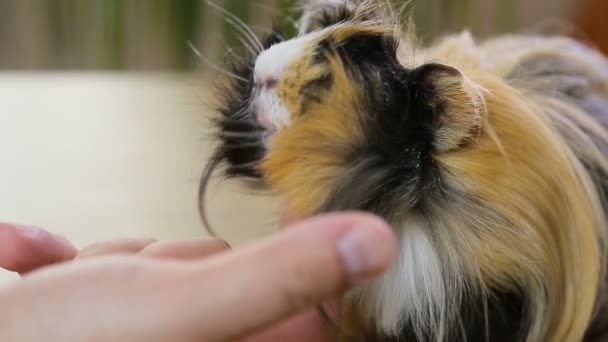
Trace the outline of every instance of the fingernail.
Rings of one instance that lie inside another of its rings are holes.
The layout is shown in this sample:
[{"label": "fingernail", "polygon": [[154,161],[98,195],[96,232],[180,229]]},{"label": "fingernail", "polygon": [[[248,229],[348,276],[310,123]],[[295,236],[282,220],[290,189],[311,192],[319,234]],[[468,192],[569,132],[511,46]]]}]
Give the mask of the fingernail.
[{"label": "fingernail", "polygon": [[49,233],[38,227],[26,225],[14,225],[16,233],[21,236],[27,238],[32,239],[36,239],[44,236],[48,236],[50,234]]},{"label": "fingernail", "polygon": [[16,233],[21,237],[31,241],[47,241],[51,240],[67,251],[74,250],[76,249],[69,241],[66,237],[51,233],[39,227],[28,225],[14,225]]},{"label": "fingernail", "polygon": [[394,251],[394,247],[389,240],[376,230],[362,227],[353,229],[348,233],[339,241],[338,248],[344,267],[352,282],[359,283],[364,282],[369,280],[385,269],[390,264]]}]

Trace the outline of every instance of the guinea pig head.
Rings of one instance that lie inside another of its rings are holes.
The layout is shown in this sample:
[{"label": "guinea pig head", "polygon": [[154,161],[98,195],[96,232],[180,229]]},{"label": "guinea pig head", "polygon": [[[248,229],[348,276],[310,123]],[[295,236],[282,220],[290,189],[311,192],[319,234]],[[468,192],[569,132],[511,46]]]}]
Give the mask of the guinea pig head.
[{"label": "guinea pig head", "polygon": [[397,201],[400,208],[419,205],[428,191],[437,191],[438,178],[432,156],[436,152],[446,152],[459,147],[475,136],[483,109],[477,92],[454,67],[431,63],[408,69],[399,59],[400,39],[390,26],[352,23],[338,25],[272,46],[257,58],[254,70],[254,86],[251,102],[253,117],[265,132],[264,153],[258,170],[269,187],[285,197],[297,214],[306,215],[322,211],[357,209],[369,211],[385,216],[392,212],[391,202]]},{"label": "guinea pig head", "polygon": [[[606,225],[590,176],[552,121],[553,117],[522,90],[515,89],[505,78],[482,68],[481,53],[473,44],[444,44],[417,52],[405,33],[374,1],[344,1],[318,0],[305,12],[300,35],[288,41],[276,32],[260,43],[259,52],[232,63],[229,73],[232,77],[219,91],[220,103],[216,124],[219,143],[213,161],[223,164],[226,176],[246,178],[285,198],[295,216],[342,210],[363,210],[382,216],[394,226],[399,243],[399,259],[384,277],[349,297],[361,324],[353,324],[386,336],[413,336],[413,340],[464,340],[457,335],[497,337],[507,331],[528,341],[578,341],[592,312],[602,269],[599,227]],[[570,135],[590,151],[595,150],[580,133]],[[569,119],[561,117],[562,129],[571,129]]]}]

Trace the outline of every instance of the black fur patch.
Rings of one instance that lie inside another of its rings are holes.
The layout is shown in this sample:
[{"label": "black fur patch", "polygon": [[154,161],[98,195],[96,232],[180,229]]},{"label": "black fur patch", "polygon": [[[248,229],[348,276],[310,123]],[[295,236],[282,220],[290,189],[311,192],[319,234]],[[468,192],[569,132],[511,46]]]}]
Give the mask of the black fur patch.
[{"label": "black fur patch", "polygon": [[461,305],[462,331],[467,338],[466,341],[473,342],[524,342],[517,339],[521,336],[524,336],[528,327],[524,324],[525,320],[525,302],[523,294],[497,291],[493,293],[492,297],[488,298],[486,303],[488,312],[487,321],[483,314],[484,304],[480,297],[476,297],[470,298]]},{"label": "black fur patch", "polygon": [[438,72],[444,72],[447,67],[429,63],[411,71],[401,66],[396,57],[396,43],[392,37],[363,35],[350,38],[333,50],[341,57],[354,82],[365,85],[362,95],[361,119],[365,128],[365,138],[361,141],[355,142],[346,168],[348,174],[341,177],[320,211],[355,209],[369,211],[388,218],[396,211],[401,212],[419,205],[432,192],[442,194],[442,184],[439,171],[432,159],[434,136],[443,107],[437,100],[434,80]]},{"label": "black fur patch", "polygon": [[[355,1],[351,0],[337,3],[334,5],[329,5],[318,8],[312,15],[306,28],[305,33],[308,33],[317,29],[323,28],[343,23],[359,23],[376,20],[380,17],[376,10],[367,10],[363,12],[358,4],[354,5],[352,3],[362,1]],[[310,10],[315,11],[315,9]]]},{"label": "black fur patch", "polygon": [[318,13],[315,23],[317,27],[326,27],[340,23],[351,21],[355,18],[355,12],[347,6],[346,2],[343,4],[332,7],[326,7]]},{"label": "black fur patch", "polygon": [[[370,34],[365,32],[337,43],[330,37],[321,42],[317,48],[317,56],[338,55],[343,62],[353,82],[365,86],[361,94],[360,118],[366,130],[364,139],[354,142],[347,163],[348,175],[339,178],[326,202],[318,210],[329,211],[348,209],[366,210],[388,218],[397,206],[400,211],[423,205],[423,201],[431,191],[441,195],[442,185],[439,172],[432,159],[434,135],[443,108],[436,98],[434,82],[437,72],[445,72],[446,67],[429,63],[411,71],[400,65],[396,56],[397,42],[393,37],[382,34]],[[258,164],[266,152],[263,140],[264,129],[256,122],[250,103],[253,90],[253,80],[252,71],[256,56],[250,56],[231,64],[230,71],[249,81],[232,80],[226,88],[220,89],[219,95],[224,96],[223,105],[217,110],[222,114],[216,122],[219,144],[214,159],[224,162],[226,176],[262,180]],[[333,75],[327,74],[300,89],[300,95],[305,98],[303,102],[320,101],[321,92],[327,90],[333,83]],[[281,34],[274,34],[265,40],[265,49],[281,41]]]},{"label": "black fur patch", "polygon": [[[353,83],[361,86],[359,115],[366,135],[347,148],[346,173],[338,176],[325,203],[320,203],[319,212],[346,210],[362,210],[374,213],[389,220],[410,210],[417,210],[422,213],[434,202],[445,202],[449,201],[439,168],[433,160],[435,134],[440,117],[445,109],[438,99],[435,84],[437,77],[454,72],[450,68],[435,64],[427,64],[414,69],[406,69],[397,60],[395,39],[391,36],[362,34],[352,37],[338,44],[330,38],[318,45],[315,63],[326,63],[326,54],[333,54],[341,58]],[[223,105],[218,109],[221,115],[216,124],[220,144],[214,157],[226,165],[225,173],[229,177],[242,177],[257,180],[263,179],[257,164],[264,157],[263,130],[257,123],[250,105],[253,88],[252,69],[256,56],[250,56],[231,65],[230,71],[250,81],[233,80],[217,93],[224,97]],[[499,293],[486,304],[489,314],[489,333],[485,328],[485,321],[482,315],[484,304],[480,298],[463,298],[462,324],[458,333],[464,332],[470,342],[485,341],[488,333],[491,341],[511,341],[523,317],[523,301],[518,294]],[[328,89],[333,83],[332,75],[328,75],[302,88],[300,95],[313,102],[319,96],[318,89]],[[415,341],[407,324],[402,336],[395,341]],[[276,34],[265,41],[266,48],[283,40]]]},{"label": "black fur patch", "polygon": [[333,77],[331,73],[328,73],[318,78],[310,81],[304,85],[302,87],[299,91],[299,94],[302,98],[300,109],[299,108],[300,115],[305,115],[309,108],[311,103],[319,103],[322,101],[322,97],[323,93],[330,89],[334,81]]},{"label": "black fur patch", "polygon": [[[522,324],[524,315],[524,302],[520,294],[501,292],[497,292],[484,303],[481,297],[470,297],[464,300],[461,307],[460,317],[461,321],[448,335],[444,340],[449,341],[484,342],[524,342],[519,338],[527,327]],[[423,336],[419,337],[414,334],[412,326],[406,323],[401,334],[397,337],[380,337],[377,341],[386,342],[432,342],[431,336]],[[484,306],[487,308],[487,319],[483,316]]]},{"label": "black fur patch", "polygon": [[[242,58],[227,63],[227,69],[232,73],[246,80],[231,79],[227,85],[220,86],[216,92],[221,98],[220,107],[216,109],[220,116],[213,121],[216,128],[216,135],[215,139],[219,144],[212,159],[224,164],[226,177],[242,177],[259,180],[262,176],[258,168],[257,164],[265,155],[264,139],[263,135],[265,131],[257,122],[251,106],[251,100],[253,89],[253,69],[257,55],[246,55]],[[280,43],[284,39],[278,30],[263,39],[264,50],[275,44]]]}]

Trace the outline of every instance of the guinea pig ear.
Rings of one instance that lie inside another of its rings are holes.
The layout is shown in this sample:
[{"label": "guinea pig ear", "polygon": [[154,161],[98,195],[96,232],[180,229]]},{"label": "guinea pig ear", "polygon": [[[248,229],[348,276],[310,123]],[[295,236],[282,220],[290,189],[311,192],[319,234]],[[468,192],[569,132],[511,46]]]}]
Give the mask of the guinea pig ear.
[{"label": "guinea pig ear", "polygon": [[301,0],[303,11],[299,26],[300,33],[304,34],[333,25],[338,23],[352,20],[356,18],[358,9],[370,0]]},{"label": "guinea pig ear", "polygon": [[444,64],[430,63],[421,66],[413,70],[413,78],[420,90],[429,95],[424,99],[434,115],[434,147],[439,152],[445,152],[457,149],[468,142],[476,138],[483,119],[486,115],[486,108],[483,93],[483,88],[464,76],[458,69]]}]

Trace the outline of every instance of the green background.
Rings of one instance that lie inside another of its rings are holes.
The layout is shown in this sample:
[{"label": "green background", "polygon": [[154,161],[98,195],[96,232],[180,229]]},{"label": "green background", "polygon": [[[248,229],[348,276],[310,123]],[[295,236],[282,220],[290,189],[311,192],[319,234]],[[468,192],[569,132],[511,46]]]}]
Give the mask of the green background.
[{"label": "green background", "polygon": [[[5,0],[0,3],[0,44],[3,48],[0,58],[0,69],[103,69],[120,70],[129,69],[142,70],[173,69],[184,70],[202,66],[187,44],[189,40],[210,59],[221,62],[221,55],[230,47],[238,47],[239,43],[235,29],[225,21],[224,16],[204,0]],[[572,12],[567,6],[575,0],[410,0],[419,35],[428,41],[439,34],[468,28],[480,36],[512,31],[536,24],[539,15],[559,17]],[[248,23],[259,33],[266,31],[276,22],[288,24],[298,15],[297,0],[215,0],[214,2]]]}]

